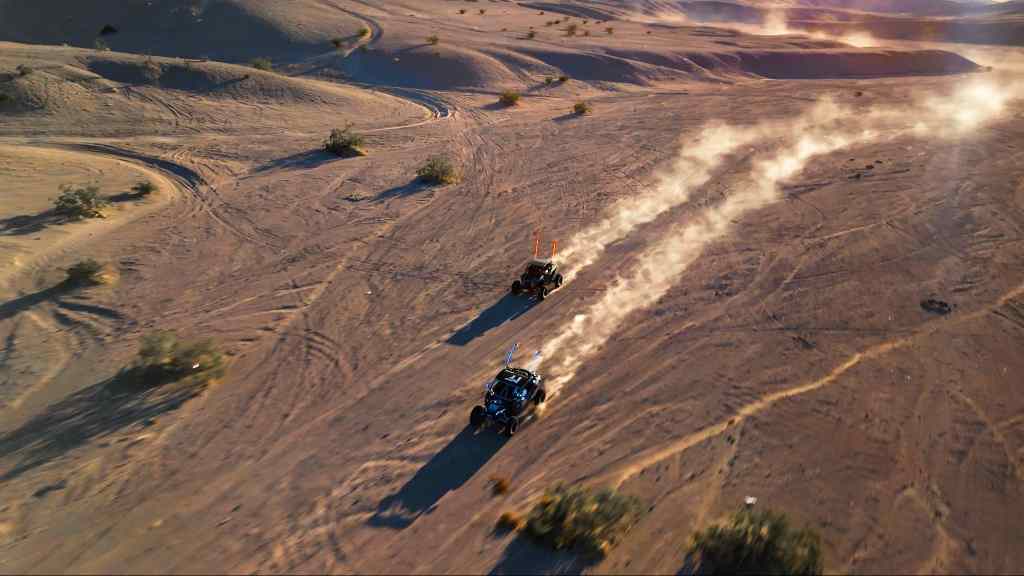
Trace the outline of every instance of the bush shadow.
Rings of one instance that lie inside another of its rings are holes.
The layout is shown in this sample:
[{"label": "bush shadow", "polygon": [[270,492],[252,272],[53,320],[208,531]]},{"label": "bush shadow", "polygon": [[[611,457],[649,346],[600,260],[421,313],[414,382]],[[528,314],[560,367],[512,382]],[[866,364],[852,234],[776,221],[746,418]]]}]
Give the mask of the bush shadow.
[{"label": "bush shadow", "polygon": [[506,439],[492,430],[476,431],[468,425],[433,457],[396,493],[383,499],[379,504],[375,513],[367,522],[372,525],[400,529],[407,527],[422,514],[429,513],[442,497],[463,485],[501,449]]},{"label": "bush shadow", "polygon": [[552,118],[552,121],[560,123],[580,118],[582,116],[574,112],[570,112],[559,116]]},{"label": "bush shadow", "polygon": [[463,326],[446,340],[447,345],[464,346],[478,337],[508,321],[515,319],[530,310],[537,303],[534,299],[506,293],[502,298],[483,311],[475,318]]},{"label": "bush shadow", "polygon": [[0,320],[6,320],[40,303],[55,299],[72,291],[76,286],[72,283],[65,280],[58,284],[31,294],[21,296],[0,305]]},{"label": "bush shadow", "polygon": [[588,558],[568,551],[556,551],[541,546],[535,543],[523,533],[519,533],[507,546],[500,560],[489,572],[491,576],[529,574],[581,574],[583,570],[596,564],[595,559]]},{"label": "bush shadow", "polygon": [[341,159],[343,158],[319,148],[301,152],[285,157],[267,162],[256,168],[255,172],[263,172],[275,169],[304,169],[315,168],[332,161]]},{"label": "bush shadow", "polygon": [[138,369],[126,369],[109,379],[83,389],[54,404],[18,428],[0,435],[0,458],[16,455],[22,456],[17,465],[0,475],[0,482],[7,481],[58,458],[95,438],[106,436],[134,424],[148,424],[151,419],[179,408],[188,400],[198,395],[206,387],[200,382],[187,380],[167,383],[148,376]]},{"label": "bush shadow", "polygon": [[410,196],[432,187],[430,183],[424,181],[417,177],[406,184],[388,189],[382,192],[377,196],[376,200],[381,201],[394,198],[398,198]]},{"label": "bush shadow", "polygon": [[0,235],[20,236],[39,232],[51,225],[58,224],[65,220],[59,217],[52,208],[38,214],[32,215],[21,215],[0,219]]}]

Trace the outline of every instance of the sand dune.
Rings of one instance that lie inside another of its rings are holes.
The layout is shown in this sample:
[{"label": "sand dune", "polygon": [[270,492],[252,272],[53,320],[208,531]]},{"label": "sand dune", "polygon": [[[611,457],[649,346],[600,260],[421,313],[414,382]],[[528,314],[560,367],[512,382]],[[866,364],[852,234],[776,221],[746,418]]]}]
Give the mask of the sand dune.
[{"label": "sand dune", "polygon": [[[990,7],[913,0],[671,1],[224,0],[0,1],[0,572],[592,573],[681,573],[689,536],[752,497],[821,533],[827,572],[928,573],[1016,573],[1024,563],[1017,527],[1024,484],[1024,404],[1017,395],[1024,337],[1024,97],[1014,49],[1015,3]],[[600,563],[552,552],[493,528],[502,511],[524,511],[556,481],[614,487],[642,499],[647,513]],[[520,343],[520,361],[543,349],[538,368],[553,385],[550,404],[511,440],[467,429],[468,415],[512,342]],[[155,329],[217,341],[228,362],[226,376],[201,391],[185,386],[127,388],[119,373],[135,359],[140,338]],[[558,244],[568,283],[540,304],[508,294],[538,231]],[[115,200],[106,219],[67,223],[51,216],[60,185],[92,183]],[[72,290],[61,283],[67,266],[85,257],[106,263],[115,282]],[[349,125],[365,137],[366,156],[339,158],[320,149],[329,131]],[[431,187],[415,180],[416,168],[441,153],[462,173],[457,184]],[[157,183],[161,192],[144,200],[126,192],[142,178]],[[496,102],[503,89],[522,93],[516,107]],[[492,496],[492,476],[509,479],[509,493]],[[271,60],[270,71],[248,65],[255,56]]]}]

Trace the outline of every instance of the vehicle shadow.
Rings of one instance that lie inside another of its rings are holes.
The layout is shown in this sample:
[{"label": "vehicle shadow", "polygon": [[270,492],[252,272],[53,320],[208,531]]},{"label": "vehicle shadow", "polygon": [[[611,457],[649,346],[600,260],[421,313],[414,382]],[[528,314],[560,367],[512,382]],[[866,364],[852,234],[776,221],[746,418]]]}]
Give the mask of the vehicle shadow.
[{"label": "vehicle shadow", "polygon": [[475,318],[450,336],[445,342],[450,345],[463,346],[494,328],[523,314],[533,307],[537,302],[532,298],[506,293],[501,299],[482,312]]},{"label": "vehicle shadow", "polygon": [[504,444],[505,438],[491,430],[476,431],[468,425],[427,463],[396,493],[383,499],[379,504],[376,513],[367,522],[372,525],[400,529],[407,527],[421,514],[428,513],[449,492],[459,488],[475,475],[477,471],[495,455]]},{"label": "vehicle shadow", "polygon": [[556,551],[541,547],[533,542],[526,536],[520,533],[507,546],[500,560],[488,573],[493,576],[504,575],[533,574],[580,574],[587,566],[592,566],[595,562],[584,557],[567,551]]},{"label": "vehicle shadow", "polygon": [[18,428],[0,435],[0,458],[19,455],[20,461],[0,476],[0,482],[5,482],[39,466],[43,465],[96,438],[108,435],[134,424],[143,424],[164,413],[175,410],[202,391],[203,385],[192,382],[174,382],[154,387],[133,370],[124,370],[113,377],[88,387],[51,406]]}]

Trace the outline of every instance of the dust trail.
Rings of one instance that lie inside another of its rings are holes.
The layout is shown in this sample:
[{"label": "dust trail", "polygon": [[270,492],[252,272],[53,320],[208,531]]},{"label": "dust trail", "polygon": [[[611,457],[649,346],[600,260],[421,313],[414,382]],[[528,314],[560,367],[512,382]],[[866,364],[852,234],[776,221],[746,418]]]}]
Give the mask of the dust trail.
[{"label": "dust trail", "polygon": [[557,258],[567,281],[571,281],[579,271],[597,260],[608,245],[623,238],[639,226],[650,222],[668,210],[687,202],[691,192],[707,182],[717,167],[730,155],[742,148],[770,137],[777,137],[790,131],[794,133],[829,120],[835,113],[835,105],[825,99],[797,118],[785,122],[768,121],[745,127],[714,123],[705,126],[695,141],[685,143],[670,168],[658,175],[657,183],[651,191],[619,201],[610,209],[611,215],[575,235],[560,252]]},{"label": "dust trail", "polygon": [[1020,95],[1021,85],[1001,87],[991,83],[973,82],[949,96],[929,96],[920,98],[910,106],[859,111],[830,104],[817,108],[831,116],[811,125],[786,131],[797,136],[779,150],[764,154],[754,161],[750,181],[719,204],[707,208],[687,223],[675,226],[658,242],[642,253],[630,275],[618,277],[599,300],[569,322],[543,348],[543,358],[559,360],[549,371],[553,376],[548,385],[549,395],[554,396],[575,374],[581,364],[606,342],[627,316],[656,302],[675,284],[682,273],[702,252],[706,245],[725,236],[735,220],[778,199],[780,183],[800,173],[810,159],[854,145],[911,134],[933,137],[955,137],[965,135],[1000,116],[1010,98]]}]

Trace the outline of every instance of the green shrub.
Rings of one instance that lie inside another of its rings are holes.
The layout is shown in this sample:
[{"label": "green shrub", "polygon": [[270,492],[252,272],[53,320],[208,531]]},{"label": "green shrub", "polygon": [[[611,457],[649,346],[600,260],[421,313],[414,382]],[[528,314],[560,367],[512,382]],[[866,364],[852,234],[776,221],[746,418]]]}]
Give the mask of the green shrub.
[{"label": "green shrub", "polygon": [[61,193],[54,202],[54,214],[72,220],[79,220],[87,218],[102,218],[104,208],[110,203],[104,198],[100,197],[98,185],[89,185],[77,188],[71,185],[64,185],[60,187]]},{"label": "green shrub", "polygon": [[484,15],[486,13],[486,9],[479,9],[479,13],[480,15]]},{"label": "green shrub", "polygon": [[158,331],[147,334],[142,338],[135,367],[146,380],[147,384],[156,384],[188,377],[200,382],[205,382],[223,375],[223,356],[210,339],[187,342],[181,342],[173,332]]},{"label": "green shrub", "polygon": [[544,82],[545,85],[550,85],[554,83],[554,78],[550,77],[545,77]]},{"label": "green shrub", "polygon": [[451,184],[459,181],[459,176],[457,171],[449,159],[441,156],[430,157],[425,164],[417,170],[416,174],[422,180],[434,184]]},{"label": "green shrub", "polygon": [[573,109],[574,114],[579,115],[583,115],[588,114],[591,110],[591,106],[586,101],[581,101],[574,104]]},{"label": "green shrub", "polygon": [[365,155],[366,153],[362,148],[365,140],[363,136],[352,131],[352,124],[350,123],[341,129],[334,128],[324,144],[324,150],[342,157],[352,157]]},{"label": "green shrub", "polygon": [[607,27],[605,30],[608,35],[612,35],[614,32],[614,28],[612,27]]},{"label": "green shrub", "polygon": [[362,38],[370,35],[371,31],[369,28],[365,27],[361,27],[357,32],[358,36]]},{"label": "green shrub", "polygon": [[793,531],[785,515],[769,510],[744,509],[739,511],[725,524],[711,526],[695,534],[690,550],[700,567],[699,572],[710,574],[775,574],[818,575],[823,571],[820,537],[808,528]]},{"label": "green shrub", "polygon": [[536,31],[531,30],[527,33],[526,37],[529,39],[533,39],[537,36]]},{"label": "green shrub", "polygon": [[530,512],[525,527],[526,533],[556,549],[574,549],[587,555],[602,556],[624,536],[641,518],[644,508],[638,499],[608,490],[595,491],[583,487],[558,485],[554,489],[548,490]]},{"label": "green shrub", "polygon": [[520,98],[520,94],[515,91],[507,90],[502,92],[499,98],[499,103],[505,106],[515,106],[518,102]]},{"label": "green shrub", "polygon": [[460,14],[464,14],[468,11],[465,9],[459,9],[458,13]]},{"label": "green shrub", "polygon": [[66,270],[67,277],[65,281],[68,285],[75,286],[84,286],[104,284],[105,280],[103,273],[103,265],[91,258],[77,262]]},{"label": "green shrub", "polygon": [[568,25],[565,30],[567,36],[575,36],[578,30],[578,25],[574,23]]},{"label": "green shrub", "polygon": [[426,38],[427,43],[431,45],[437,45],[441,39],[435,34],[431,35]]},{"label": "green shrub", "polygon": [[157,190],[157,186],[149,181],[143,181],[135,184],[131,189],[135,195],[144,197],[149,195]]},{"label": "green shrub", "polygon": [[570,78],[566,75],[560,75],[558,79],[560,83],[564,83],[568,81],[569,79]]},{"label": "green shrub", "polygon": [[255,58],[250,61],[250,66],[256,69],[266,71],[270,71],[274,68],[270,59],[264,58]]}]

